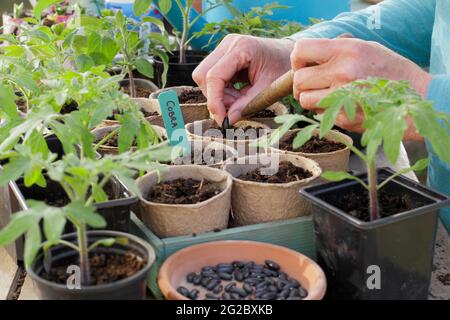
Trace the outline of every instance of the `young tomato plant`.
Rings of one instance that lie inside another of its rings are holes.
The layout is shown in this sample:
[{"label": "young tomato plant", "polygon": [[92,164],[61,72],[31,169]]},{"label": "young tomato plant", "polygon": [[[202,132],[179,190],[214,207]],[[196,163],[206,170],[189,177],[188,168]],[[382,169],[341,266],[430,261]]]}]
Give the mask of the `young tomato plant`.
[{"label": "young tomato plant", "polygon": [[424,169],[427,165],[427,159],[418,160],[412,167],[400,171],[379,184],[377,180],[375,161],[377,151],[382,146],[388,160],[392,163],[397,163],[401,143],[408,125],[408,119],[412,120],[418,133],[427,140],[438,156],[446,162],[450,164],[450,154],[446,148],[450,145],[449,124],[450,116],[444,113],[440,113],[434,110],[431,102],[422,100],[419,94],[412,89],[408,82],[370,78],[366,80],[356,81],[338,89],[320,101],[318,106],[325,109],[323,115],[316,117],[316,121],[300,115],[281,115],[274,120],[282,125],[272,133],[270,139],[260,142],[265,145],[271,145],[280,139],[296,122],[303,121],[310,124],[298,133],[293,142],[293,148],[299,148],[311,138],[315,129],[320,129],[320,138],[328,134],[333,135],[332,128],[336,121],[337,116],[341,111],[345,112],[348,118],[353,120],[358,110],[364,113],[364,132],[361,139],[361,144],[366,150],[365,154],[337,135],[332,136],[348,147],[365,162],[368,176],[368,184],[347,172],[324,172],[322,176],[326,179],[333,181],[341,181],[347,179],[357,180],[369,192],[369,209],[372,221],[378,219],[380,214],[378,202],[378,191],[395,177],[413,170],[419,171]]},{"label": "young tomato plant", "polygon": [[305,27],[299,23],[287,21],[275,20],[268,18],[273,14],[273,9],[287,9],[290,7],[279,5],[276,3],[271,3],[267,4],[262,7],[253,7],[247,12],[242,12],[230,4],[225,4],[233,16],[233,19],[224,19],[219,22],[215,22],[207,23],[201,31],[195,34],[196,37],[208,35],[210,36],[207,46],[218,43],[228,34],[234,33],[238,34],[251,35],[260,37],[277,38],[281,38],[289,36],[304,29]]}]

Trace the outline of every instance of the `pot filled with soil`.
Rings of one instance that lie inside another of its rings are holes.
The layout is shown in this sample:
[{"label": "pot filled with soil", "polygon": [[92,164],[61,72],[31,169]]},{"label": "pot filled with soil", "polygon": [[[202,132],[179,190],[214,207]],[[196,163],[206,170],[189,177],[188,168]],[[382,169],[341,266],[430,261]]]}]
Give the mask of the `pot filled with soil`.
[{"label": "pot filled with soil", "polygon": [[270,128],[266,125],[258,122],[245,120],[240,121],[234,124],[233,128],[229,129],[225,132],[219,127],[215,121],[211,119],[206,119],[208,120],[196,121],[192,123],[188,123],[185,127],[189,138],[196,140],[216,141],[227,145],[235,149],[239,157],[265,152],[267,150],[262,147],[252,145],[256,140],[270,134]]},{"label": "pot filled with soil", "polygon": [[197,120],[209,119],[209,111],[207,107],[207,102],[206,98],[203,94],[200,89],[196,87],[186,86],[179,86],[177,87],[170,87],[156,91],[150,95],[150,103],[154,106],[152,107],[160,110],[160,107],[158,99],[159,94],[166,91],[171,90],[175,91],[178,97],[183,117],[185,123],[189,123],[193,122]]},{"label": "pot filled with soil", "polygon": [[205,166],[189,165],[167,167],[167,171],[163,172],[161,182],[158,172],[153,171],[138,179],[137,183],[142,195],[139,212],[142,220],[157,236],[161,238],[178,236],[196,233],[202,233],[226,228],[228,224],[231,201],[231,190],[232,182],[231,178],[226,172]]},{"label": "pot filled with soil", "polygon": [[[77,251],[62,245],[58,245],[50,249],[50,258],[44,259],[43,252],[38,255],[32,268],[27,270],[37,289],[41,299],[50,300],[143,300],[146,296],[146,277],[155,259],[155,253],[150,245],[138,237],[125,233],[113,231],[87,231],[88,246],[96,241],[107,238],[123,238],[127,240],[116,243],[109,247],[98,246],[90,252],[89,260],[91,277],[91,284],[78,288],[69,288],[68,284],[73,282],[69,278],[74,272],[67,272],[69,267],[79,265],[79,255]],[[69,234],[62,239],[76,244],[77,239],[75,234]]]},{"label": "pot filled with soil", "polygon": [[[182,86],[186,85],[191,86],[196,86],[196,84],[192,78],[192,73],[202,60],[207,56],[207,52],[201,51],[188,50],[185,54],[186,54],[186,63],[180,64],[179,61],[179,51],[173,51],[171,56],[169,54],[169,66],[168,70],[166,87]],[[163,87],[161,79],[163,73],[164,67],[163,63],[159,57],[154,57],[154,72],[156,84],[161,88]]]},{"label": "pot filled with soil", "polygon": [[261,154],[237,159],[235,163],[225,163],[224,170],[230,173],[233,178],[232,199],[232,205],[233,219],[237,225],[247,225],[272,221],[288,219],[310,214],[311,207],[308,201],[298,196],[299,188],[309,184],[319,178],[321,174],[321,170],[315,161],[296,155],[272,153],[274,154]]},{"label": "pot filled with soil", "polygon": [[[108,126],[96,128],[91,132],[95,135],[94,146],[100,143],[102,144],[95,150],[103,156],[107,154],[119,154],[118,141],[118,132],[115,134],[113,134],[114,131],[120,128],[120,125],[111,125],[113,126]],[[153,125],[152,127],[157,134],[161,142],[167,140],[167,135],[166,130],[162,127],[157,126]],[[131,150],[136,150],[137,144],[134,140],[132,145]],[[108,139],[105,141],[103,140]]]},{"label": "pot filled with soil", "polygon": [[[326,273],[329,286],[328,297],[336,299],[427,299],[429,290],[437,222],[437,210],[450,204],[449,198],[403,176],[397,176],[380,190],[378,196],[381,218],[370,221],[368,193],[359,183],[353,180],[348,180],[307,187],[300,191],[301,195],[312,202],[312,210],[315,229],[318,262]],[[391,169],[377,169],[378,182],[384,181],[394,173]],[[367,174],[359,174],[358,177],[367,183]]]},{"label": "pot filled with soil", "polygon": [[265,124],[271,128],[271,129],[275,129],[279,126],[274,120],[275,117],[289,113],[289,109],[283,104],[279,102],[277,102],[266,109],[257,113],[252,115],[250,119],[250,120],[259,122]]},{"label": "pot filled with soil", "polygon": [[229,241],[216,241],[194,245],[178,251],[169,257],[161,267],[158,277],[158,284],[166,299],[173,300],[300,300],[321,300],[326,292],[326,280],[323,271],[313,260],[300,253],[284,247],[256,241]]},{"label": "pot filled with soil", "polygon": [[136,92],[136,96],[131,95],[130,80],[128,79],[124,79],[119,82],[122,91],[130,96],[136,102],[137,102],[140,107],[145,110],[152,110],[149,102],[149,98],[151,94],[159,89],[152,81],[144,79],[134,79],[135,88]]},{"label": "pot filled with soil", "polygon": [[293,142],[297,134],[302,129],[296,129],[288,131],[277,144],[272,146],[272,151],[288,154],[300,155],[312,159],[318,163],[323,172],[326,171],[347,171],[350,154],[350,149],[340,142],[336,137],[347,140],[349,143],[353,143],[352,139],[348,136],[338,131],[333,131],[322,138],[319,138],[319,129],[315,130],[312,138],[301,147],[297,149],[293,149]]},{"label": "pot filled with soil", "polygon": [[203,165],[215,168],[220,168],[227,161],[231,161],[237,157],[237,153],[236,150],[228,146],[218,142],[201,140],[191,140],[191,146],[190,153],[184,156],[175,159],[169,164],[176,165],[184,165],[188,164]]}]

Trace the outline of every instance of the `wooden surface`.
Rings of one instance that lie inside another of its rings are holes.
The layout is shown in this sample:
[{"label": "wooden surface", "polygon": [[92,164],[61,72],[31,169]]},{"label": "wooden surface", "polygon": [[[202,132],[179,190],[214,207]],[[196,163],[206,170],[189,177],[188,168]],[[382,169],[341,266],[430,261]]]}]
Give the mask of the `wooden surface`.
[{"label": "wooden surface", "polygon": [[18,268],[15,261],[11,257],[7,252],[5,248],[0,247],[0,300],[6,300],[11,287],[13,286],[15,277],[16,276],[16,272]]}]

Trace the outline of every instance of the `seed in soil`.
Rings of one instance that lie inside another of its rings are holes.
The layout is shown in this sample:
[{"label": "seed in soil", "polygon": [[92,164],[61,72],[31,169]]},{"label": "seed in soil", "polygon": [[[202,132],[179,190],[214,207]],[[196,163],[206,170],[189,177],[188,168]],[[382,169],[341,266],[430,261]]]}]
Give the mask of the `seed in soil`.
[{"label": "seed in soil", "polygon": [[157,185],[150,191],[146,197],[147,200],[152,202],[170,204],[194,204],[205,201],[217,195],[221,192],[220,188],[216,184],[205,179],[201,180],[179,178],[175,180],[163,182]]},{"label": "seed in soil", "polygon": [[[280,265],[274,261],[270,260],[266,260],[263,264],[256,264],[253,262],[248,262],[234,261],[230,264],[226,263],[221,263],[214,266],[207,266],[203,267],[201,273],[204,277],[199,282],[197,278],[198,274],[191,272],[186,277],[189,283],[196,285],[200,284],[209,291],[205,297],[209,299],[237,300],[244,299],[248,299],[252,300],[257,299],[268,300],[295,298],[295,300],[305,298],[308,293],[300,284],[297,280],[288,276],[285,272],[281,271]],[[237,281],[229,281],[234,278]]]},{"label": "seed in soil", "polygon": [[[142,269],[147,262],[130,251],[123,254],[113,253],[92,253],[89,258],[91,277],[92,283],[89,285],[98,285],[116,282],[123,279],[131,277]],[[70,275],[66,273],[68,266],[73,265],[78,265],[78,257],[71,257],[60,262],[52,267],[48,272],[44,271],[40,276],[46,280],[60,284],[66,284],[67,280]]]},{"label": "seed in soil", "polygon": [[[150,94],[154,91],[151,88],[136,86],[135,85],[136,93],[136,98],[149,98]],[[123,86],[125,87],[121,87],[121,91],[128,95],[132,96],[131,95],[130,87],[128,86]]]},{"label": "seed in soil", "polygon": [[207,100],[200,89],[198,88],[190,88],[182,91],[178,96],[178,97],[180,104],[186,104],[203,103],[207,102]]},{"label": "seed in soil", "polygon": [[276,173],[272,175],[265,175],[261,174],[261,168],[259,168],[237,177],[238,179],[246,181],[251,181],[265,183],[270,183],[279,184],[292,182],[301,180],[309,178],[313,175],[311,172],[300,167],[298,167],[287,161],[280,161],[278,169]]},{"label": "seed in soil", "polygon": [[286,137],[282,138],[279,143],[279,149],[287,151],[307,153],[323,153],[332,152],[346,148],[346,146],[342,143],[329,140],[325,138],[319,138],[318,136],[314,136],[302,146],[296,149],[293,148],[293,142],[295,138],[297,133],[291,134]]}]

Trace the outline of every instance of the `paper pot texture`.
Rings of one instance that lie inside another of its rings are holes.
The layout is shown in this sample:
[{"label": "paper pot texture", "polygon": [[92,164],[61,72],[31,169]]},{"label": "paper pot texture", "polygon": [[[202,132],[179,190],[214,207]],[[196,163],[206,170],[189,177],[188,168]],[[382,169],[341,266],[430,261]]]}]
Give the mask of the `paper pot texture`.
[{"label": "paper pot texture", "polygon": [[[262,147],[254,147],[250,145],[256,140],[255,137],[246,137],[241,129],[242,136],[238,136],[237,139],[234,139],[232,130],[227,131],[227,135],[224,139],[222,133],[215,121],[211,119],[197,121],[185,125],[189,139],[196,140],[217,141],[233,148],[237,151],[237,155],[241,157],[249,155],[253,155],[259,153],[263,153],[267,150]],[[271,130],[267,125],[255,121],[243,120],[234,124],[234,128],[241,128],[243,129],[249,127],[264,130],[266,134],[270,134]]]},{"label": "paper pot texture", "polygon": [[[179,178],[190,178],[198,180],[206,179],[206,180],[217,183],[222,191],[221,193],[205,201],[196,204],[186,205],[166,204],[150,202],[143,198],[140,199],[139,213],[143,221],[158,237],[163,238],[213,231],[215,229],[223,229],[227,227],[228,223],[231,204],[231,193],[232,181],[230,176],[225,172],[218,169],[211,168],[204,166],[190,165],[168,166],[166,171],[162,172],[162,181],[170,181]],[[155,170],[138,179],[137,184],[144,198],[158,182],[158,175]]]},{"label": "paper pot texture", "polygon": [[[308,153],[288,151],[278,149],[278,144],[271,147],[271,151],[280,153],[284,154],[299,155],[316,161],[319,165],[323,172],[328,171],[348,171],[348,166],[350,154],[350,150],[348,147],[333,152],[319,153]],[[338,131],[333,130],[332,133],[327,134],[325,138],[332,141],[338,141],[335,136],[338,136],[353,144],[353,140],[348,136]],[[292,136],[297,134],[301,129],[290,130],[289,132],[282,137],[280,141],[282,141]],[[318,128],[314,133],[316,135],[320,134]]]},{"label": "paper pot texture", "polygon": [[[236,163],[226,163],[223,169],[231,174],[233,178],[232,199],[232,208],[233,218],[237,225],[247,225],[277,220],[288,219],[310,214],[311,207],[308,201],[299,195],[299,189],[318,179],[321,174],[321,170],[316,162],[301,156],[285,154],[261,154],[238,159]],[[237,177],[259,168],[268,167],[273,167],[276,171],[276,162],[289,161],[296,166],[308,170],[313,174],[310,178],[283,184],[264,183],[258,182],[240,180]]]},{"label": "paper pot texture", "polygon": [[[180,104],[183,116],[184,122],[185,124],[193,122],[197,120],[209,119],[209,111],[207,107],[207,102],[204,103],[200,103]],[[157,108],[160,113],[160,108],[158,98],[159,94],[166,91],[170,90],[174,90],[178,96],[185,90],[193,89],[195,87],[189,86],[179,86],[175,87],[171,87],[158,90],[154,92],[150,95],[150,103],[152,106],[152,108]]]}]

